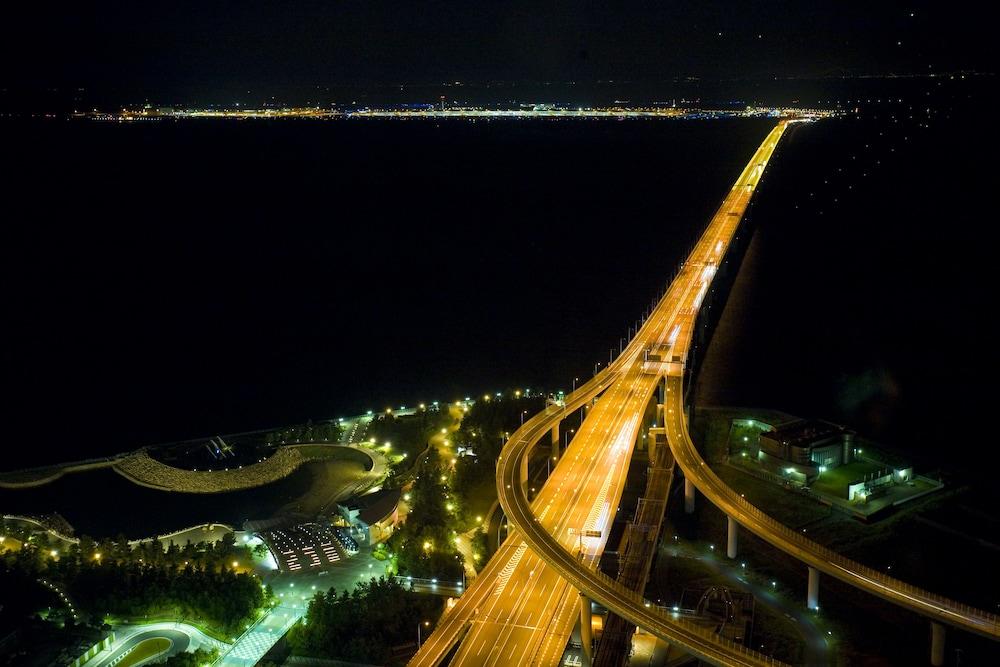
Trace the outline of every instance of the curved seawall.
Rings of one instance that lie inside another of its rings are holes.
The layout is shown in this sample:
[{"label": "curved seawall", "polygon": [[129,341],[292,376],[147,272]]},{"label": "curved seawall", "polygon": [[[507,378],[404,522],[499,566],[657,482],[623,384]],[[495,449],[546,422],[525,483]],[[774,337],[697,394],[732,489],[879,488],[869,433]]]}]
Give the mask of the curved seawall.
[{"label": "curved seawall", "polygon": [[[143,450],[116,462],[112,467],[115,471],[136,484],[163,491],[210,494],[237,491],[266,485],[286,477],[306,462],[328,458],[309,454],[305,446],[287,446],[281,448],[272,456],[261,462],[229,470],[203,471],[186,470],[167,465],[152,458]],[[364,454],[369,460],[369,470],[377,466],[373,456],[361,448],[336,445],[323,445],[334,450],[348,450]],[[310,449],[319,445],[307,445]]]}]

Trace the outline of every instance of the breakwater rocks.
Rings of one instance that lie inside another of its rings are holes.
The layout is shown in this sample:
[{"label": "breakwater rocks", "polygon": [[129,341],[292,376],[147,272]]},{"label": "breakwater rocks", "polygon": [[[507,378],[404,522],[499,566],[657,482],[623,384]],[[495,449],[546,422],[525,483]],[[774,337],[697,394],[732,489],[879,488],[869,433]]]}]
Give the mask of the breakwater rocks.
[{"label": "breakwater rocks", "polygon": [[[188,493],[222,493],[252,488],[272,483],[289,475],[306,462],[328,458],[335,450],[346,450],[372,459],[371,455],[359,448],[332,445],[326,446],[309,445],[305,446],[288,446],[278,449],[273,455],[261,462],[228,470],[200,471],[186,470],[169,466],[154,459],[142,450],[115,462],[113,469],[134,483],[159,490]],[[377,467],[373,459],[370,468]]]}]

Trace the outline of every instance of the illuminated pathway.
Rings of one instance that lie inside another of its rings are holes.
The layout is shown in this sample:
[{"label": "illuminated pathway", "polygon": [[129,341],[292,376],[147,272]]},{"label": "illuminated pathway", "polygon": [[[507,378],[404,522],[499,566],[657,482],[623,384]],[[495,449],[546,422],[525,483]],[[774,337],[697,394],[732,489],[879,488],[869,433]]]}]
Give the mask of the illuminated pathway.
[{"label": "illuminated pathway", "polygon": [[[518,664],[557,665],[578,613],[588,619],[591,598],[630,622],[714,665],[773,665],[775,661],[672,614],[659,611],[639,595],[594,569],[619,501],[632,448],[638,437],[642,415],[655,393],[663,407],[669,445],[686,477],[686,494],[692,503],[695,486],[730,517],[734,552],[737,523],[810,565],[810,600],[813,607],[819,570],[929,617],[995,638],[1000,636],[998,617],[936,596],[883,575],[817,545],[765,515],[723,484],[700,458],[687,432],[683,393],[684,365],[699,309],[768,162],[790,121],[780,121],[757,149],[668,290],[623,353],[603,371],[567,397],[565,408],[541,413],[527,421],[509,440],[498,463],[497,478],[500,503],[515,531],[455,607],[446,614],[410,665],[436,665],[460,642],[453,664],[497,665]],[[525,483],[531,449],[552,432],[557,441],[560,421],[599,397],[538,496],[529,502]],[[943,628],[935,625],[935,643],[943,652]],[[581,537],[580,530],[600,531],[601,537]],[[577,591],[587,596],[578,604]]]}]

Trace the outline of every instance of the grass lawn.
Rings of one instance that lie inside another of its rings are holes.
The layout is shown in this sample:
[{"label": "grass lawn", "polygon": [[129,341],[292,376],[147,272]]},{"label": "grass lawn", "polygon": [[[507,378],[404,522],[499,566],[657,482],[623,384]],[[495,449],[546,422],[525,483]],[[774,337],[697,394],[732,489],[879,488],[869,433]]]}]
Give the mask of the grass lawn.
[{"label": "grass lawn", "polygon": [[169,639],[158,637],[144,640],[137,645],[118,665],[120,667],[130,667],[150,658],[166,651],[171,647],[172,643]]},{"label": "grass lawn", "polygon": [[802,664],[804,650],[802,634],[798,630],[795,624],[783,615],[758,602],[754,609],[754,625],[753,629],[754,647],[784,662],[791,664]]},{"label": "grass lawn", "polygon": [[332,458],[314,461],[306,465],[313,467],[309,487],[294,500],[284,507],[307,513],[318,513],[328,510],[335,503],[353,495],[353,485],[364,482],[369,476],[366,465],[353,457],[363,457],[360,453],[352,452],[353,458],[347,459]]},{"label": "grass lawn", "polygon": [[314,458],[360,460],[368,458],[362,454],[349,448],[332,445],[305,445],[294,448],[305,457]]},{"label": "grass lawn", "polygon": [[848,486],[850,484],[864,479],[865,475],[869,475],[881,469],[879,466],[860,461],[851,463],[821,472],[811,486],[814,490],[846,499]]},{"label": "grass lawn", "polygon": [[729,486],[744,495],[751,503],[787,526],[794,528],[829,515],[830,509],[813,500],[793,491],[787,490],[772,483],[760,479],[726,465],[713,466],[713,471]]}]

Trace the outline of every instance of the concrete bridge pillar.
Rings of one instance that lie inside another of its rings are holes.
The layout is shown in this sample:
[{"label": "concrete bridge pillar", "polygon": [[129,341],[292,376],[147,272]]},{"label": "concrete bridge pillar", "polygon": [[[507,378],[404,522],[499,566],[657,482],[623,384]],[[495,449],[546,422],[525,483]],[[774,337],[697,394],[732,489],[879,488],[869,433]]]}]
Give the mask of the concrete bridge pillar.
[{"label": "concrete bridge pillar", "polygon": [[689,478],[685,477],[684,484],[684,499],[685,513],[692,514],[695,508],[695,487]]},{"label": "concrete bridge pillar", "polygon": [[661,377],[658,382],[657,389],[658,394],[658,398],[657,402],[661,405],[665,404],[666,384],[666,377]]},{"label": "concrete bridge pillar", "polygon": [[728,533],[727,546],[727,556],[731,559],[735,559],[737,555],[738,532],[739,526],[737,522],[731,517],[727,516]]},{"label": "concrete bridge pillar", "polygon": [[650,427],[645,437],[646,448],[650,467],[655,467],[658,463],[662,464],[663,453],[668,451],[669,447],[667,442],[666,429],[662,427]]},{"label": "concrete bridge pillar", "polygon": [[551,430],[551,455],[557,458],[561,456],[560,451],[560,435],[559,422],[556,422]]},{"label": "concrete bridge pillar", "polygon": [[818,600],[819,590],[819,571],[810,566],[808,570],[807,607],[812,610],[818,610],[819,608]]},{"label": "concrete bridge pillar", "polygon": [[582,667],[591,667],[593,659],[592,615],[591,600],[582,592],[580,592],[580,630],[582,650]]},{"label": "concrete bridge pillar", "polygon": [[942,667],[945,663],[945,627],[940,623],[931,620],[931,647],[930,664],[936,667]]}]

